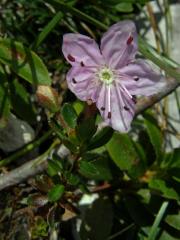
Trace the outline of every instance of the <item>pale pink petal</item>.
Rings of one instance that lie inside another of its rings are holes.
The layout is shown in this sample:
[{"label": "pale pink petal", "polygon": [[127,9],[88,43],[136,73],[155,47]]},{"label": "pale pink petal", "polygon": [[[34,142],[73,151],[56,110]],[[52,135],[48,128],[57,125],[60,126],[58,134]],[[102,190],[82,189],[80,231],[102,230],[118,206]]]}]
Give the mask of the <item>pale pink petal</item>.
[{"label": "pale pink petal", "polygon": [[137,52],[137,34],[135,25],[132,21],[126,20],[128,21],[122,21],[115,24],[111,26],[107,32],[103,35],[101,42],[101,50],[102,54],[104,57],[107,64],[112,67],[116,69],[118,69],[124,66],[128,63],[134,59]]},{"label": "pale pink petal", "polygon": [[73,66],[86,66],[90,67],[91,66],[95,66],[104,64],[104,61],[98,46],[94,40],[86,36],[79,34],[68,33],[63,36],[63,40],[62,51],[67,61]]},{"label": "pale pink petal", "polygon": [[95,69],[94,68],[78,67],[72,67],[67,74],[66,78],[67,80],[68,88],[80,99],[84,101],[91,100],[94,102],[96,101],[98,93],[99,87],[100,82],[96,80],[95,75],[94,76]]},{"label": "pale pink petal", "polygon": [[[109,86],[104,84],[103,84],[100,91],[98,100],[97,100],[96,104],[105,122],[109,125],[115,130],[122,132],[128,132],[130,128],[130,125],[132,121],[134,115],[134,111],[135,105],[133,101],[129,99],[128,99],[126,95],[123,95],[123,92],[118,87],[113,85]],[[110,93],[110,97],[109,99],[109,95]],[[110,86],[110,90],[109,89]]]},{"label": "pale pink petal", "polygon": [[156,73],[150,66],[150,65],[143,60],[139,59],[140,60],[137,60],[133,63],[131,63],[128,65],[119,70],[119,74],[122,75],[119,80],[119,83],[124,85],[132,95],[140,95],[149,96],[157,93],[161,91],[161,90],[166,84],[166,82],[164,78],[161,74]]}]

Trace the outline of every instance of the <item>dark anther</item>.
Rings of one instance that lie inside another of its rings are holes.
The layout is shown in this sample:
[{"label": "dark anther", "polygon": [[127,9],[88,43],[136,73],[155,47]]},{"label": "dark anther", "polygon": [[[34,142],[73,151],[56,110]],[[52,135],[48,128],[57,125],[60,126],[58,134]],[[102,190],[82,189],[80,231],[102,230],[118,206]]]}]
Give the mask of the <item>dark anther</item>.
[{"label": "dark anther", "polygon": [[133,39],[133,37],[131,36],[127,39],[127,43],[126,41],[127,45],[130,45],[132,43]]},{"label": "dark anther", "polygon": [[135,80],[136,81],[140,80],[139,79],[139,77],[136,76],[132,78]]},{"label": "dark anther", "polygon": [[104,111],[105,109],[105,107],[101,107],[101,110]]},{"label": "dark anther", "polygon": [[131,110],[126,106],[124,106],[124,109],[127,111]]},{"label": "dark anther", "polygon": [[111,119],[111,112],[108,112],[108,118]]},{"label": "dark anther", "polygon": [[74,77],[72,80],[74,84],[77,83]]},{"label": "dark anther", "polygon": [[85,66],[83,62],[81,60],[81,63],[80,63],[83,68]]},{"label": "dark anther", "polygon": [[67,57],[69,61],[74,62],[75,62],[75,58],[71,55],[69,54]]},{"label": "dark anther", "polygon": [[132,101],[136,104],[137,103],[136,96],[133,95],[132,97]]}]

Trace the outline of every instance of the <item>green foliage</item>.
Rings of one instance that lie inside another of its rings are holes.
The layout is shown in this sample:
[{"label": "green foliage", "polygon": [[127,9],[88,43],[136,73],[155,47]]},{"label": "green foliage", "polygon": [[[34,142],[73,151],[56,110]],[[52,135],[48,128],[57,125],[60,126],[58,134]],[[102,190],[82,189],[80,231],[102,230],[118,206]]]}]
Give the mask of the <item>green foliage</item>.
[{"label": "green foliage", "polygon": [[[149,110],[134,120],[132,130],[127,134],[116,133],[111,127],[98,128],[99,114],[96,110],[91,112],[91,107],[77,99],[67,88],[65,73],[70,70],[61,53],[61,46],[63,35],[68,32],[78,32],[90,36],[99,41],[103,33],[112,24],[124,19],[140,19],[140,30],[146,31],[145,25],[151,26],[144,6],[149,0],[100,0],[96,1],[88,0],[84,2],[75,0],[38,0],[34,1],[18,0],[9,1],[4,0],[0,8],[1,16],[0,28],[1,32],[0,45],[0,135],[5,136],[11,132],[10,128],[6,129],[10,113],[32,125],[37,139],[11,154],[0,150],[0,177],[11,171],[22,164],[27,163],[29,159],[37,158],[38,162],[31,170],[35,168],[38,172],[47,167],[43,175],[39,175],[0,194],[0,239],[28,239],[30,234],[32,239],[78,239],[87,240],[118,239],[131,240],[136,239],[145,240],[171,240],[180,239],[179,199],[180,167],[180,148],[166,150],[170,135],[175,132],[174,128],[167,123],[167,129],[159,128],[159,118],[162,124],[163,117],[169,120],[167,116],[156,116],[153,110]],[[179,79],[178,64],[168,58],[162,48],[162,56],[139,36],[139,51],[173,78]],[[80,231],[76,230],[77,219],[81,219]],[[44,87],[40,95],[42,103],[38,97],[39,87]],[[168,13],[168,7],[163,5],[162,10]],[[49,107],[49,98],[54,106]],[[85,197],[85,206],[81,205]],[[77,216],[73,221],[66,221],[73,218]],[[92,198],[98,198],[92,203]]]},{"label": "green foliage", "polygon": [[48,228],[48,226],[45,220],[41,217],[37,217],[35,220],[34,225],[31,230],[32,238],[33,239],[38,239],[40,237],[47,237],[48,235],[47,226]]},{"label": "green foliage", "polygon": [[[82,223],[80,231],[80,235],[82,240],[91,239],[89,240],[94,240],[107,239],[111,231],[113,218],[111,202],[107,199],[99,198],[101,199],[96,200],[91,207],[87,210]],[[96,216],[95,218],[93,217]]]},{"label": "green foliage", "polygon": [[35,85],[40,84],[49,85],[51,84],[51,80],[49,76],[47,68],[45,66],[40,58],[33,52],[29,49],[23,46],[23,44],[19,42],[9,39],[2,39],[1,37],[0,42],[0,61],[4,64],[6,64],[19,76],[30,83]]},{"label": "green foliage", "polygon": [[64,192],[64,190],[65,190],[63,185],[58,184],[54,186],[48,193],[48,198],[50,202],[55,202],[59,200],[62,196]]},{"label": "green foliage", "polygon": [[33,44],[33,48],[35,49],[42,44],[43,40],[45,40],[45,39],[51,32],[59,22],[62,19],[63,15],[61,12],[58,12],[46,26],[45,26],[36,39],[35,43]]},{"label": "green foliage", "polygon": [[76,132],[77,130],[77,135],[80,140],[80,141],[85,142],[89,141],[91,138],[95,133],[97,129],[97,126],[95,125],[95,121],[94,117],[90,117],[92,118],[85,119],[87,120],[82,123],[80,123],[77,127]]},{"label": "green foliage", "polygon": [[65,103],[62,108],[61,110],[62,116],[64,120],[68,126],[68,127],[73,128],[75,128],[77,123],[77,115],[74,109],[71,104]]},{"label": "green foliage", "polygon": [[[17,115],[17,116],[26,121],[30,123],[35,123],[36,121],[36,116],[37,112],[30,99],[30,94],[27,92],[25,87],[16,79],[15,79],[11,82],[10,87],[10,94],[11,104],[13,109]],[[23,113],[22,111],[23,108]]]},{"label": "green foliage", "polygon": [[80,162],[79,171],[84,177],[97,180],[111,180],[112,178],[112,173],[110,167],[110,165],[108,159],[104,156],[101,157],[101,156],[94,154],[85,154]]},{"label": "green foliage", "polygon": [[152,179],[149,183],[149,187],[156,190],[158,192],[162,193],[162,196],[167,197],[165,198],[179,200],[180,198],[178,194],[171,184],[167,184],[169,183],[164,181],[165,180],[159,179]]},{"label": "green foliage", "polygon": [[159,161],[161,157],[162,153],[162,149],[163,139],[162,134],[157,124],[157,122],[154,117],[149,114],[144,114],[145,120],[145,125],[147,128],[147,132],[149,136],[152,145],[153,145],[156,155],[157,160]]},{"label": "green foliage", "polygon": [[113,134],[113,132],[112,128],[108,127],[104,127],[106,128],[101,129],[91,140],[88,145],[88,150],[91,150],[102,146],[106,144],[111,138]]},{"label": "green foliage", "polygon": [[131,169],[132,166],[136,164],[137,156],[136,152],[133,146],[133,144],[129,136],[125,134],[121,134],[115,133],[114,134],[111,140],[109,141],[107,145],[107,149],[112,159],[117,165],[121,170],[127,170]]},{"label": "green foliage", "polygon": [[8,84],[6,76],[3,69],[0,64],[0,128],[5,126],[7,122],[10,112],[10,102],[9,95]]},{"label": "green foliage", "polygon": [[131,3],[127,3],[123,2],[124,3],[117,3],[119,4],[115,5],[115,9],[119,12],[127,12],[125,13],[132,12],[133,11],[133,7]]}]

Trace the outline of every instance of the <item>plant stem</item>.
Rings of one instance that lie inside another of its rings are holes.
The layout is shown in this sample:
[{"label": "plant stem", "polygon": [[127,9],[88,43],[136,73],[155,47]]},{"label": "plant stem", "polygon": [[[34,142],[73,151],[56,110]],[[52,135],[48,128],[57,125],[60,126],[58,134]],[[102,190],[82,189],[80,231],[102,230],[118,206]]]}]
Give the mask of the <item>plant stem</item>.
[{"label": "plant stem", "polygon": [[60,143],[60,141],[56,139],[52,144],[47,151],[40,156],[35,159],[32,160],[15,169],[8,173],[4,175],[0,176],[0,190],[1,190],[10,186],[15,185],[27,179],[28,178],[33,176],[44,171],[47,167],[47,160],[48,156],[55,146]]},{"label": "plant stem", "polygon": [[8,164],[29,152],[39,146],[46,140],[50,137],[53,131],[51,128],[50,130],[49,130],[41,137],[33,142],[32,142],[28,144],[24,146],[26,147],[24,147],[11,155],[9,157],[5,158],[4,159],[0,161],[0,167],[4,166]]}]

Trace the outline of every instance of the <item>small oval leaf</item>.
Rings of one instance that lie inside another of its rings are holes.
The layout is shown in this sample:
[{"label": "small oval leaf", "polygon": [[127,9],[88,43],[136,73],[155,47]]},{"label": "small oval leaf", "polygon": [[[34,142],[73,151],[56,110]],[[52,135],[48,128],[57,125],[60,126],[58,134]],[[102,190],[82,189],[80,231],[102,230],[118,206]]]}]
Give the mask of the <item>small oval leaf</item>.
[{"label": "small oval leaf", "polygon": [[76,112],[71,104],[67,103],[65,103],[62,108],[61,111],[63,118],[67,125],[71,128],[75,128],[77,123],[77,116]]},{"label": "small oval leaf", "polygon": [[48,198],[50,202],[55,202],[59,200],[62,196],[64,192],[65,189],[63,185],[58,184],[54,186],[48,193]]}]

